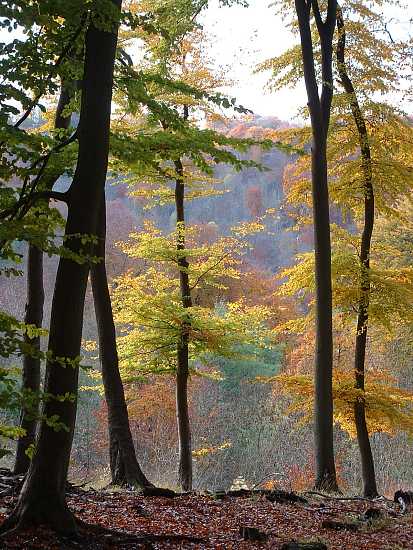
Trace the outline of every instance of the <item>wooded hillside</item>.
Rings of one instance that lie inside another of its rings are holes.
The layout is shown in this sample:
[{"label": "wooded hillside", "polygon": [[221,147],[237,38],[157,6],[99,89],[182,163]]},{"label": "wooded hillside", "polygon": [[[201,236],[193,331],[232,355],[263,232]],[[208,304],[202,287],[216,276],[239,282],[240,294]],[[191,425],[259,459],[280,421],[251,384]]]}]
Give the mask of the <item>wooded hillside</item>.
[{"label": "wooded hillside", "polygon": [[52,0],[48,2],[0,2],[0,149],[0,460],[1,537],[9,548],[168,548],[245,548],[254,545],[285,549],[412,548],[413,448],[412,324],[413,320],[412,212],[413,136],[412,116],[411,23],[404,3],[382,0],[344,2],[308,0],[275,1],[268,9],[290,35],[283,52],[274,43],[274,56],[266,60],[249,51],[252,80],[263,73],[276,103],[282,90],[304,87],[307,99],[294,122],[257,114],[238,101],[230,69],[214,58],[213,35],[207,25],[209,10],[236,15],[255,8],[245,0]]}]

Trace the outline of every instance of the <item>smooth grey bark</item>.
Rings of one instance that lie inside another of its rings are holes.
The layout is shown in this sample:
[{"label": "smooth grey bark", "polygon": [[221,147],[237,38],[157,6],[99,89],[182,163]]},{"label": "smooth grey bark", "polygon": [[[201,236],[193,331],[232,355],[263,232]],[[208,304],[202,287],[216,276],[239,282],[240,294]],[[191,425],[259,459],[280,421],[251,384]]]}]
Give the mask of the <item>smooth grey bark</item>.
[{"label": "smooth grey bark", "polygon": [[[361,271],[360,296],[358,307],[354,362],[355,387],[364,393],[365,387],[365,365],[366,347],[369,316],[368,312],[370,297],[370,261],[371,241],[374,228],[375,204],[371,153],[368,130],[352,81],[348,74],[345,59],[346,37],[345,27],[341,8],[338,6],[337,17],[337,25],[339,36],[336,55],[340,80],[347,95],[358,133],[364,183],[364,223],[360,246],[360,267]],[[363,491],[364,496],[371,498],[378,496],[373,455],[371,448],[366,420],[365,401],[364,395],[355,401],[354,408],[354,415],[359,449],[362,467]]]},{"label": "smooth grey bark", "polygon": [[[78,361],[82,334],[84,299],[90,267],[88,262],[78,263],[62,256],[59,262],[53,298],[48,349],[53,355],[46,364],[45,392],[51,396],[44,404],[42,412],[46,420],[41,421],[36,442],[36,452],[32,461],[15,509],[2,526],[2,531],[32,525],[44,524],[57,531],[70,534],[76,532],[76,520],[66,503],[65,492],[67,475],[76,417],[78,381]],[[114,65],[117,40],[117,25],[112,33],[94,27],[93,18],[86,33],[84,71],[79,131],[79,149],[77,166],[68,197],[68,214],[65,233],[67,238],[66,246],[78,255],[93,251],[91,244],[84,244],[78,235],[94,235],[97,230],[98,212],[106,178],[109,146],[109,134]],[[49,424],[51,419],[56,418],[64,425],[57,429]],[[112,0],[115,7],[120,9],[122,0]],[[54,396],[68,396],[63,400],[55,399]],[[73,363],[62,362],[62,358]]]},{"label": "smooth grey bark", "polygon": [[[314,432],[316,469],[315,488],[332,491],[338,490],[334,457],[332,376],[333,358],[332,315],[331,249],[327,168],[327,140],[333,92],[332,60],[333,56],[333,38],[336,22],[337,1],[328,0],[326,19],[323,20],[317,0],[294,0],[299,26],[304,73],[312,130],[312,190],[315,258],[316,332],[314,375],[315,379]],[[321,53],[322,90],[320,97],[317,81],[310,21],[312,9],[320,39]]]}]

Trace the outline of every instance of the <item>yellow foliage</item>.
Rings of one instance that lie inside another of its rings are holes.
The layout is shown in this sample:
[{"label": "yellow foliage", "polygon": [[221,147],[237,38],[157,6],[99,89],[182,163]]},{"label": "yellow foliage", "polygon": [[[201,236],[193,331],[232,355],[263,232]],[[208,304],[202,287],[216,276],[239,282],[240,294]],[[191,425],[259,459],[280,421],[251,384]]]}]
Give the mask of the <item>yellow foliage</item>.
[{"label": "yellow foliage", "polygon": [[[241,274],[239,270],[240,257],[247,246],[245,242],[234,237],[222,237],[209,245],[196,245],[199,228],[178,225],[175,231],[168,235],[164,235],[150,223],[146,223],[143,232],[132,234],[129,242],[120,244],[123,251],[133,258],[140,258],[150,262],[145,272],[137,275],[130,271],[115,280],[112,294],[115,320],[119,328],[118,347],[121,368],[125,380],[133,380],[149,373],[175,372],[177,345],[184,329],[188,333],[190,358],[195,362],[191,373],[198,373],[197,363],[208,364],[208,353],[231,357],[239,357],[241,344],[252,344],[264,347],[271,346],[275,340],[275,334],[267,325],[273,314],[272,309],[264,305],[249,305],[243,300],[217,304],[213,307],[204,307],[195,303],[189,308],[183,306],[179,280],[179,269],[188,271],[191,290],[197,289],[197,299],[212,287],[225,290],[224,280],[240,278]],[[177,251],[176,241],[184,235],[187,248]],[[189,262],[188,268],[178,266],[178,257],[185,257]],[[201,372],[211,378],[217,375],[212,372]]]},{"label": "yellow foliage", "polygon": [[215,454],[220,451],[231,447],[232,446],[231,442],[227,441],[222,444],[217,446],[213,446],[205,447],[195,450],[192,451],[192,454],[193,458],[199,459],[212,454]]},{"label": "yellow foliage", "polygon": [[[401,430],[413,436],[413,392],[401,388],[395,385],[395,379],[389,373],[376,370],[369,370],[366,382],[365,392],[354,387],[354,374],[348,370],[334,369],[333,378],[334,419],[353,439],[356,435],[354,420],[354,405],[357,399],[365,399],[367,425],[370,434],[382,432],[393,435]],[[279,391],[291,398],[291,402],[286,411],[290,414],[298,414],[301,422],[308,422],[312,420],[314,397],[314,389],[313,376],[304,374],[292,375],[284,373],[274,377],[260,380],[275,383],[275,391]]]},{"label": "yellow foliage", "polygon": [[252,234],[261,232],[265,230],[265,225],[257,221],[250,221],[248,222],[243,222],[231,228],[233,234],[239,237],[244,237]]},{"label": "yellow foliage", "polygon": [[97,342],[94,340],[82,340],[82,349],[88,352],[95,351],[97,350]]},{"label": "yellow foliage", "polygon": [[[413,268],[409,266],[398,267],[394,262],[401,254],[395,247],[383,242],[375,242],[370,259],[370,267],[368,274],[370,282],[369,307],[369,323],[390,333],[402,323],[413,323]],[[358,306],[362,298],[361,283],[367,275],[367,271],[360,266],[357,235],[352,234],[342,228],[332,226],[332,242],[333,246],[332,261],[333,304],[335,315],[346,313],[349,328],[353,325]],[[311,307],[313,303],[312,299],[315,288],[314,267],[314,253],[297,255],[297,264],[282,271],[279,276],[283,281],[278,292],[283,296],[295,296],[311,306],[308,315],[279,327],[279,330],[290,330],[301,333],[308,328],[314,319]],[[393,259],[393,267],[384,267],[390,264],[389,258]]]}]

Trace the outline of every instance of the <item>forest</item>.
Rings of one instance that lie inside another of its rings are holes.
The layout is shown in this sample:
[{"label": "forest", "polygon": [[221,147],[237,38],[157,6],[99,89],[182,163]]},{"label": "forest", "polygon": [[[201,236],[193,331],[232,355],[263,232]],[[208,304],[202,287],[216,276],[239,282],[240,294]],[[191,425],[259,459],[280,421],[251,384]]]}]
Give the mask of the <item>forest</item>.
[{"label": "forest", "polygon": [[[43,549],[150,549],[413,550],[413,7],[408,0],[21,0],[0,2],[0,548]],[[240,43],[231,68],[208,20],[212,13],[228,31],[242,18],[264,9],[286,36],[274,29],[270,58],[259,54],[260,28]],[[273,114],[258,111],[263,92],[274,102]],[[236,94],[247,88],[256,99],[255,109]],[[289,117],[286,97],[297,103],[296,116]],[[249,82],[236,82],[248,63]]]}]

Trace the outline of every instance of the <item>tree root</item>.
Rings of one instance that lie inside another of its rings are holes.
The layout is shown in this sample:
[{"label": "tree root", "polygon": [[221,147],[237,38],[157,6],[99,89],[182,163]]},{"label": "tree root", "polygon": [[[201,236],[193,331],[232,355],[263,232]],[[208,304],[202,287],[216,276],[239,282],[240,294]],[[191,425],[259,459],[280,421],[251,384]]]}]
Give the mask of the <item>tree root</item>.
[{"label": "tree root", "polygon": [[70,537],[78,534],[75,517],[67,506],[53,506],[47,505],[45,509],[40,506],[33,503],[26,503],[22,505],[18,504],[12,512],[0,527],[0,537],[4,538],[30,528],[42,525],[49,528],[58,534]]},{"label": "tree root", "polygon": [[153,486],[151,487],[145,487],[140,490],[140,494],[144,496],[155,497],[159,497],[174,498],[180,496],[180,493],[176,493],[175,491],[165,488],[162,488]]}]

